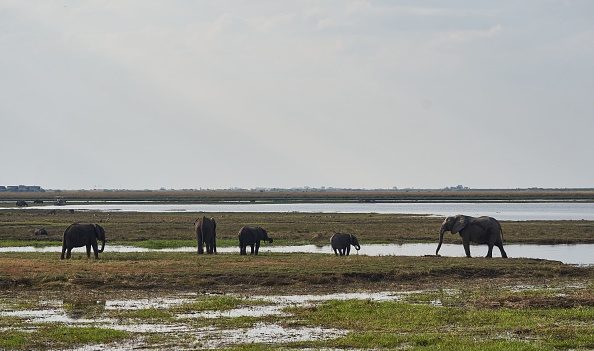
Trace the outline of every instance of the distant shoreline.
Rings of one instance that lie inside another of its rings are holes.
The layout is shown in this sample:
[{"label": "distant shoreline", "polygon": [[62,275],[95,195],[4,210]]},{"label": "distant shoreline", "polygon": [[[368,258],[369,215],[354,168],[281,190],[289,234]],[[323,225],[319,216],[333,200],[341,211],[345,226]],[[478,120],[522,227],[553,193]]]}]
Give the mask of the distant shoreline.
[{"label": "distant shoreline", "polygon": [[515,189],[509,190],[491,189],[443,190],[321,190],[310,190],[295,191],[285,190],[156,190],[152,191],[144,190],[50,190],[43,192],[0,192],[0,202],[7,202],[21,200],[30,201],[39,200],[45,203],[52,203],[58,198],[76,202],[121,202],[125,203],[138,202],[165,203],[325,203],[369,203],[446,202],[594,202],[594,189]]}]

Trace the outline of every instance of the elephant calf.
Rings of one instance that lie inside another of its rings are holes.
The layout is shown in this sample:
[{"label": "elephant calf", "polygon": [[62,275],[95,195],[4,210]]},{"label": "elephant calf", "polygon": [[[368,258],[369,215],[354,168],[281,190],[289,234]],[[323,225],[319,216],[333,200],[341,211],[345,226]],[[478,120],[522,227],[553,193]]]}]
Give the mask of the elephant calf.
[{"label": "elephant calf", "polygon": [[260,227],[251,227],[245,226],[240,229],[238,236],[239,240],[240,251],[240,255],[247,255],[246,250],[247,246],[251,246],[251,254],[257,255],[259,250],[261,240],[264,240],[270,243],[274,242],[272,238],[268,237],[267,231]]},{"label": "elephant calf", "polygon": [[346,256],[350,255],[350,246],[353,245],[357,251],[361,249],[358,241],[355,235],[343,233],[335,233],[330,239],[331,246],[334,251],[335,255]]},{"label": "elephant calf", "polygon": [[[89,259],[91,248],[93,248],[95,259],[99,259],[98,254],[103,252],[105,245],[105,231],[99,224],[86,224],[74,223],[65,230],[63,237],[63,241],[61,259],[67,258],[68,260],[71,256],[71,250],[75,247],[81,247],[86,246],[87,256]],[[97,240],[102,240],[102,246],[100,250],[98,250]]]},{"label": "elephant calf", "polygon": [[470,243],[484,244],[488,244],[488,252],[486,257],[491,258],[492,254],[493,246],[497,246],[499,249],[503,258],[508,258],[503,246],[503,235],[501,227],[499,223],[496,219],[487,216],[475,217],[460,215],[447,217],[443,222],[440,229],[439,243],[436,252],[437,256],[443,242],[444,232],[449,231],[453,234],[459,233],[462,238],[464,250],[467,257],[471,257],[470,250]]}]

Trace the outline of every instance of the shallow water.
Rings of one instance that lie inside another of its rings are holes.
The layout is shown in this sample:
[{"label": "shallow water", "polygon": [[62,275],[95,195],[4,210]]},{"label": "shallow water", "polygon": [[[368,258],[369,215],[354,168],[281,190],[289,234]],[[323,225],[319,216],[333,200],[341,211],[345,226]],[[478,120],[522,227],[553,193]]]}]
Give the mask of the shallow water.
[{"label": "shallow water", "polygon": [[[594,244],[550,245],[518,244],[503,245],[509,258],[528,258],[560,261],[568,264],[589,265],[594,265]],[[411,244],[362,244],[359,253],[352,247],[350,255],[387,256],[417,256],[434,255],[438,243],[413,243]],[[267,245],[260,247],[260,254],[273,253],[311,253],[334,254],[329,245],[320,246],[310,245],[280,246]],[[130,253],[135,252],[181,252],[196,253],[196,247],[188,247],[165,249],[149,249],[130,246],[112,245],[106,247],[106,252]],[[26,246],[22,247],[0,247],[0,253],[13,252],[61,252],[61,247],[57,246],[37,247]],[[461,244],[443,244],[439,252],[440,256],[464,257],[465,253]],[[472,256],[477,257],[485,256],[487,252],[487,245],[472,245],[470,249]],[[220,253],[238,253],[238,247],[223,247],[216,250]],[[493,257],[500,257],[499,248],[493,247]],[[72,250],[74,255],[80,254],[84,255],[85,249]]]},{"label": "shallow water", "polygon": [[[400,300],[403,296],[413,292],[362,292],[338,294],[316,295],[247,296],[239,297],[248,300],[254,299],[267,302],[271,305],[242,307],[229,311],[209,311],[175,315],[179,322],[173,323],[151,322],[143,319],[134,319],[106,318],[106,310],[158,308],[167,310],[182,303],[198,301],[198,294],[188,294],[166,297],[99,301],[91,300],[77,300],[76,304],[68,300],[46,300],[36,301],[39,307],[30,309],[19,309],[0,303],[0,316],[9,316],[23,319],[26,324],[17,328],[22,331],[32,330],[41,324],[57,323],[75,326],[93,326],[130,332],[139,335],[135,339],[106,345],[87,345],[76,348],[74,350],[131,349],[159,349],[159,345],[146,345],[141,337],[146,334],[171,334],[182,337],[191,349],[215,349],[239,344],[260,343],[283,343],[336,338],[348,334],[346,330],[321,327],[286,327],[277,323],[257,322],[250,327],[231,329],[211,327],[194,327],[183,323],[183,319],[192,318],[214,318],[227,317],[231,318],[244,316],[261,317],[272,315],[284,317],[292,317],[289,313],[281,311],[288,306],[305,306],[329,300],[364,299],[381,301]],[[75,305],[82,310],[86,306],[90,312],[95,314],[94,318],[78,318],[68,316],[67,306]],[[241,313],[249,310],[255,313]]]},{"label": "shallow water", "polygon": [[594,203],[574,202],[524,202],[518,203],[492,202],[480,203],[475,202],[471,203],[310,203],[280,204],[243,203],[223,204],[166,204],[144,203],[124,204],[120,203],[78,204],[72,204],[64,206],[32,206],[18,210],[41,209],[62,209],[137,212],[250,212],[273,213],[299,212],[304,213],[375,213],[398,214],[421,214],[441,216],[455,215],[460,213],[473,216],[489,215],[501,220],[514,220],[518,221],[533,220],[594,220]]}]

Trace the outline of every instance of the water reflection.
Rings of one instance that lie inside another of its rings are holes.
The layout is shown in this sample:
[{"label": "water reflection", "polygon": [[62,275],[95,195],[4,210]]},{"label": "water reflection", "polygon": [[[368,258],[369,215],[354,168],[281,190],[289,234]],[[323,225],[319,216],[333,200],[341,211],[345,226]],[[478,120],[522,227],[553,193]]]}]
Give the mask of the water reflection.
[{"label": "water reflection", "polygon": [[[510,258],[530,258],[560,261],[568,264],[589,265],[594,265],[594,244],[552,245],[517,244],[503,245]],[[388,244],[367,244],[362,243],[360,252],[351,249],[351,255],[386,256],[419,256],[434,255],[438,243]],[[260,247],[260,254],[273,253],[307,253],[334,254],[329,245],[319,246],[312,245],[278,246],[268,245]],[[195,247],[187,247],[164,249],[149,249],[130,246],[111,245],[106,253],[162,252],[182,252],[195,253]],[[24,247],[0,247],[0,253],[13,252],[60,252],[61,248],[57,246],[39,247],[28,246]],[[464,249],[461,244],[443,244],[440,252],[440,256],[465,257]],[[481,257],[487,254],[487,245],[471,245],[471,253],[473,257]],[[221,247],[216,249],[218,253],[239,253],[237,247]],[[499,250],[494,248],[493,257],[499,257]]]}]

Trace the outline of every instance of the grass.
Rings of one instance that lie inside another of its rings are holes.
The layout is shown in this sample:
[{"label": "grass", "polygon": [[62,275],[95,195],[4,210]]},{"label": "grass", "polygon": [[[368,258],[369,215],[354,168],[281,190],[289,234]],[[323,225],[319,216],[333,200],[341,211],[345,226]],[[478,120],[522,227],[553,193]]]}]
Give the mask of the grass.
[{"label": "grass", "polygon": [[[302,343],[298,345],[313,347],[387,348],[391,349],[410,348],[414,350],[462,350],[466,349],[495,350],[517,349],[526,350],[585,349],[594,348],[594,305],[565,308],[474,308],[475,303],[472,299],[468,300],[465,294],[460,294],[458,298],[460,303],[459,307],[439,307],[423,304],[412,304],[408,302],[377,302],[356,300],[344,301],[331,301],[312,307],[289,308],[300,325],[321,326],[351,330],[347,336],[334,340]],[[588,295],[593,298],[592,291],[588,291]]]},{"label": "grass", "polygon": [[131,337],[129,333],[105,328],[91,327],[73,327],[58,325],[43,326],[31,332],[25,332],[13,330],[8,330],[0,331],[0,348],[13,350],[22,349],[50,349],[70,347],[79,345],[107,343],[116,341]]},{"label": "grass", "polygon": [[[242,225],[258,225],[264,227],[275,240],[275,245],[280,244],[294,245],[304,244],[327,245],[333,232],[346,232],[356,234],[363,246],[367,243],[386,243],[437,242],[442,218],[391,214],[322,214],[290,213],[209,213],[204,215],[216,217],[217,223],[217,247],[237,246],[237,234]],[[28,210],[24,211],[0,210],[0,246],[37,245],[60,245],[64,231],[71,223],[80,222],[100,223],[105,229],[108,242],[107,251],[112,243],[130,244],[150,248],[168,248],[184,246],[197,246],[193,226],[194,220],[204,213],[136,213],[80,211],[72,213],[61,211],[51,214],[44,210]],[[594,243],[594,221],[531,221],[521,222],[503,221],[504,243],[530,243],[543,244],[566,243]],[[33,233],[35,229],[45,227],[49,235],[45,237],[36,237]],[[446,234],[445,242],[461,243],[459,235]]]},{"label": "grass", "polygon": [[419,286],[468,280],[494,280],[541,282],[561,280],[572,280],[591,281],[594,271],[594,267],[578,267],[550,261],[526,259],[504,259],[389,256],[385,257],[359,256],[339,257],[321,254],[270,254],[255,256],[245,256],[226,254],[200,256],[186,253],[151,253],[103,253],[100,260],[87,260],[84,254],[76,255],[70,260],[59,260],[59,255],[52,253],[4,253],[0,258],[0,288],[39,289],[59,290],[72,288],[151,289],[171,289],[180,290],[199,289],[216,292],[223,290],[241,292],[245,289],[267,288],[316,290],[327,290],[346,285],[353,287],[379,287],[392,285],[409,286]]}]

